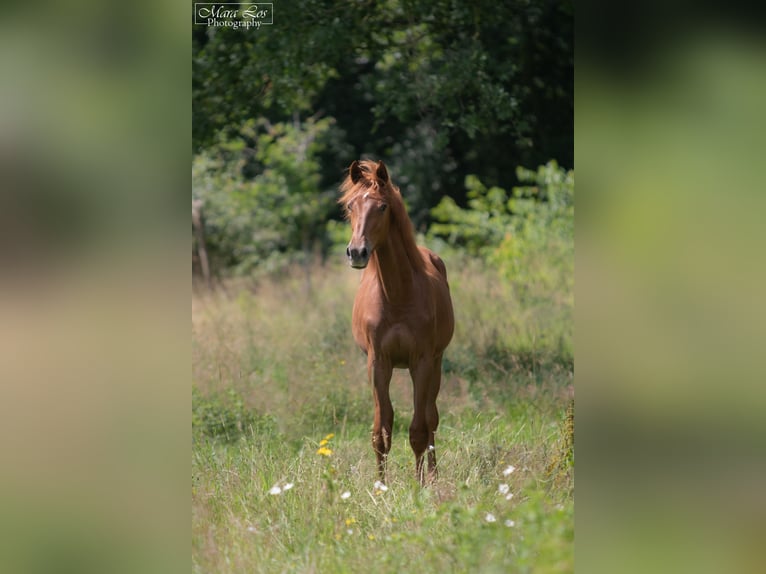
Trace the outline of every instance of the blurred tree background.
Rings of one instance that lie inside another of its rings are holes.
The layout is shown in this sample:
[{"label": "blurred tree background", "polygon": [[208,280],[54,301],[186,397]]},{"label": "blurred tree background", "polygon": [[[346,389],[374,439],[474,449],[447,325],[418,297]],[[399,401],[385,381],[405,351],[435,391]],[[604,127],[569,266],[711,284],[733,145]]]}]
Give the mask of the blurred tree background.
[{"label": "blurred tree background", "polygon": [[[547,250],[557,257],[571,259],[573,204],[573,3],[569,0],[512,0],[507,2],[432,0],[341,1],[315,0],[283,0],[274,2],[274,24],[247,30],[193,25],[193,197],[204,202],[204,234],[212,268],[217,275],[277,270],[282,266],[325,257],[333,245],[346,241],[335,199],[345,168],[357,157],[385,160],[406,201],[416,230],[429,241],[439,241],[497,266],[502,274],[520,273],[531,253]],[[542,272],[535,280],[548,281]]]}]

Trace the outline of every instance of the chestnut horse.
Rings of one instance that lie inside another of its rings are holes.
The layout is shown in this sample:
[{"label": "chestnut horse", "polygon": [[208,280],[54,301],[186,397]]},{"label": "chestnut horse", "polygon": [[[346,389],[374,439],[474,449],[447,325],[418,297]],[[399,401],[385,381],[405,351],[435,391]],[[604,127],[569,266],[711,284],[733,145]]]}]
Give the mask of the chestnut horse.
[{"label": "chestnut horse", "polygon": [[399,189],[393,185],[383,162],[353,161],[341,188],[342,196],[339,201],[345,208],[353,232],[346,253],[352,268],[364,269],[353,308],[352,330],[355,341],[367,356],[368,377],[372,385],[375,409],[372,438],[380,478],[385,481],[386,459],[391,447],[394,412],[388,391],[393,368],[408,368],[413,382],[414,412],[409,431],[409,440],[416,458],[416,476],[422,485],[426,480],[423,463],[427,451],[429,481],[437,476],[434,437],[439,421],[436,401],[440,386],[442,356],[453,335],[454,317],[445,265],[439,257],[425,247],[418,247]]}]

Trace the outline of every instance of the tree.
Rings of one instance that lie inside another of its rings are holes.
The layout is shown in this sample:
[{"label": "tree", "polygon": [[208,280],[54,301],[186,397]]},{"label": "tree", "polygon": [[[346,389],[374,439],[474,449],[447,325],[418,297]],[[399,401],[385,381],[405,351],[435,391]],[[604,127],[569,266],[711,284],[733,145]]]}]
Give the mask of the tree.
[{"label": "tree", "polygon": [[317,156],[333,123],[329,118],[315,120],[311,118],[304,122],[272,124],[265,120],[247,122],[240,130],[238,137],[226,141],[195,157],[193,164],[193,195],[205,201],[208,249],[217,256],[219,264],[247,274],[258,267],[273,270],[298,261],[305,262],[316,252],[325,252],[327,245],[324,222],[334,207],[334,190],[321,190]]},{"label": "tree", "polygon": [[[520,182],[510,165],[541,165],[553,158],[569,168],[572,164],[573,114],[572,0],[513,0],[501,3],[479,0],[470,3],[445,0],[387,0],[383,2],[311,0],[286,0],[275,5],[274,25],[246,31],[196,26],[193,33],[193,150],[204,162],[219,154],[220,143],[240,139],[242,128],[255,120],[259,126],[291,126],[298,131],[311,131],[299,118],[320,117],[335,123],[322,136],[324,144],[314,151],[312,172],[319,180],[310,186],[317,193],[336,187],[350,161],[363,155],[386,160],[405,200],[416,228],[423,231],[432,223],[432,208],[446,195],[459,207],[467,204],[465,176],[474,175],[489,188],[509,189]],[[258,174],[263,164],[252,160],[240,175],[245,178],[259,177],[264,186],[274,176]],[[284,179],[295,177],[286,158],[272,170],[285,169]],[[339,210],[314,211],[324,217],[340,218]]]}]

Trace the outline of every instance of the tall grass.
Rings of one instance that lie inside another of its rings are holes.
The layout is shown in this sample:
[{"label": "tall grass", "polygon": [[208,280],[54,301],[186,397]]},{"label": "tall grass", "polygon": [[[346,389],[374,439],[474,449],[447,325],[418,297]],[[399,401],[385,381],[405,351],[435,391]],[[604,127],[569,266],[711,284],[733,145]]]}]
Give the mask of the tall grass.
[{"label": "tall grass", "polygon": [[[446,354],[440,404],[441,422],[436,441],[440,475],[435,485],[421,489],[414,480],[414,463],[407,432],[412,412],[411,384],[407,371],[396,371],[390,388],[396,413],[387,492],[375,488],[374,456],[370,444],[372,402],[363,354],[354,346],[350,331],[351,308],[359,274],[339,264],[313,268],[310,292],[302,272],[256,283],[227,283],[225,291],[195,293],[192,304],[193,356],[192,551],[193,572],[357,572],[361,571],[564,572],[573,568],[573,492],[571,430],[565,413],[572,395],[571,309],[553,304],[546,310],[524,308],[513,300],[511,285],[474,261],[447,259],[457,322],[455,337]],[[319,442],[329,434],[329,455],[318,454]]]}]

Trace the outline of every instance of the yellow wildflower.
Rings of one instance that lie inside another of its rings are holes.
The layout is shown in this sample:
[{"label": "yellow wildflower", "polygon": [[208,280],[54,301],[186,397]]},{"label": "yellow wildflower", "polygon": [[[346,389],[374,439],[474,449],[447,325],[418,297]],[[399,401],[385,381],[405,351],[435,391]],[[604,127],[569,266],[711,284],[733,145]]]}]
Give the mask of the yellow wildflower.
[{"label": "yellow wildflower", "polygon": [[322,439],[319,443],[320,446],[324,446],[328,444],[330,442],[326,439]]},{"label": "yellow wildflower", "polygon": [[321,446],[316,452],[317,454],[325,456],[329,456],[332,454],[332,450],[324,446]]},{"label": "yellow wildflower", "polygon": [[324,437],[325,438],[323,439],[328,441],[335,437],[334,433],[330,433]]},{"label": "yellow wildflower", "polygon": [[351,517],[345,520],[345,523],[347,527],[350,526],[356,522],[355,518]]}]

